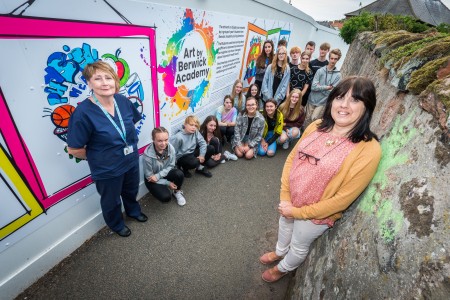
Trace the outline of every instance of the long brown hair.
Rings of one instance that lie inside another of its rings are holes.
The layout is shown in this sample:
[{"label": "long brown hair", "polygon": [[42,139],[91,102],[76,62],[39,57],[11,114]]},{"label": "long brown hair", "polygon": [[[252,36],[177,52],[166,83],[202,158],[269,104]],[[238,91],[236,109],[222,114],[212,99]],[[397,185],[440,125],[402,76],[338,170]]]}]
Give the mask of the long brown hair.
[{"label": "long brown hair", "polygon": [[[272,40],[266,40],[263,44],[263,46],[261,52],[256,61],[256,67],[262,69],[266,68],[266,58],[270,59],[269,60],[269,64],[271,63],[274,57],[274,44]],[[272,51],[268,57],[264,49],[267,43],[271,45],[272,47]]]},{"label": "long brown hair", "polygon": [[[285,120],[294,121],[303,113],[303,107],[301,106],[302,100],[302,92],[298,89],[293,89],[289,94],[287,100],[280,105],[279,108],[283,115]],[[291,115],[289,115],[290,112],[291,98],[294,93],[296,93],[299,95],[299,99],[297,103],[295,105],[293,111]]]},{"label": "long brown hair", "polygon": [[206,118],[203,122],[200,127],[200,131],[206,142],[207,140],[207,124],[212,121],[214,121],[216,124],[216,128],[213,134],[214,134],[215,137],[219,138],[220,141],[222,137],[221,134],[218,121],[216,117],[212,115],[211,115],[207,117]]},{"label": "long brown hair", "polygon": [[275,74],[278,64],[278,54],[280,51],[284,51],[285,53],[284,59],[283,59],[281,68],[282,70],[283,75],[288,65],[287,58],[287,51],[286,47],[282,46],[281,46],[277,49],[277,53],[274,57],[272,61],[271,69],[273,74]]}]

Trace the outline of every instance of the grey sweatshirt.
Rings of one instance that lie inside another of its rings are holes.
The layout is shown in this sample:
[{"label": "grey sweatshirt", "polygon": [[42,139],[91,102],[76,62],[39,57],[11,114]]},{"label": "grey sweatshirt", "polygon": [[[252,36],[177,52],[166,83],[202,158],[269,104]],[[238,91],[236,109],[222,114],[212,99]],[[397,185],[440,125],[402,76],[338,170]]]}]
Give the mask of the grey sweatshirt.
[{"label": "grey sweatshirt", "polygon": [[193,153],[198,144],[200,151],[200,156],[205,156],[207,147],[207,144],[203,137],[197,129],[194,134],[186,133],[183,125],[183,130],[179,131],[170,137],[170,144],[172,144],[175,149],[177,161],[182,155]]},{"label": "grey sweatshirt", "polygon": [[334,87],[338,84],[341,78],[340,71],[335,68],[329,72],[326,65],[318,70],[315,74],[312,84],[311,88],[311,92],[308,99],[308,104],[316,106],[324,106],[331,91],[326,89],[327,86],[331,85]]},{"label": "grey sweatshirt", "polygon": [[157,157],[156,152],[154,148],[153,142],[148,145],[143,154],[143,170],[146,181],[148,177],[155,175],[158,180],[156,183],[163,185],[169,185],[169,181],[163,178],[175,167],[176,162],[175,151],[174,147],[169,143],[168,146],[168,158],[163,160]]}]

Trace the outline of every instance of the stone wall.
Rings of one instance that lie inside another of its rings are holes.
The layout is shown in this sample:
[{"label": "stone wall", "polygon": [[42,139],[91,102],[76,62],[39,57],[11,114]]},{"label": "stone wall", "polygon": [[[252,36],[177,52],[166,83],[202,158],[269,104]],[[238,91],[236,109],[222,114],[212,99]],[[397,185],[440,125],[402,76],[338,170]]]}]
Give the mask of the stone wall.
[{"label": "stone wall", "polygon": [[[290,284],[288,299],[450,299],[449,212],[450,148],[446,124],[448,113],[436,94],[430,93],[414,95],[393,85],[392,71],[381,65],[374,34],[364,32],[354,41],[349,50],[342,68],[343,76],[354,75],[368,76],[376,85],[378,103],[371,126],[381,139],[383,155],[377,173],[367,189],[330,231],[315,242],[307,259],[298,269]],[[447,75],[447,91],[450,90],[449,79]]]}]

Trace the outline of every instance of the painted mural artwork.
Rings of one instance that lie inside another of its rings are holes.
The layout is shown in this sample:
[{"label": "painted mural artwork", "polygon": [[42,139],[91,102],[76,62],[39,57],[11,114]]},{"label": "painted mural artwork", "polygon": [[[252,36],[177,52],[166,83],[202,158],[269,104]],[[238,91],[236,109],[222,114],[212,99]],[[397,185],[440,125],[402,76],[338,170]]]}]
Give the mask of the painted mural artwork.
[{"label": "painted mural artwork", "polygon": [[[88,43],[83,43],[81,47],[76,47],[72,49],[69,45],[62,45],[63,52],[58,51],[50,54],[47,59],[44,79],[46,86],[43,92],[47,93],[47,101],[51,108],[44,108],[44,112],[50,113],[48,116],[55,127],[53,131],[54,135],[66,142],[68,126],[70,117],[78,103],[84,100],[89,94],[88,86],[86,80],[82,75],[82,71],[87,64],[92,63],[100,59],[109,63],[118,74],[120,87],[119,93],[130,99],[139,111],[143,113],[144,91],[141,80],[136,72],[130,74],[130,67],[126,60],[120,57],[121,49],[119,48],[115,50],[114,54],[108,53],[99,56],[98,50],[94,48]],[[143,121],[138,125],[142,126],[146,116],[143,114]],[[141,130],[137,129],[138,137]],[[77,162],[81,161],[77,158]]]},{"label": "painted mural artwork", "polygon": [[249,22],[248,26],[245,45],[243,63],[241,70],[240,77],[243,82],[243,88],[245,89],[249,87],[255,81],[256,71],[256,61],[262,50],[262,46],[265,40],[267,40],[267,31]]},{"label": "painted mural artwork", "polygon": [[[0,77],[0,193],[2,197],[2,213],[0,217],[0,241],[27,225],[32,225],[34,219],[40,216],[47,218],[49,209],[56,204],[66,209],[76,204],[79,199],[83,199],[94,193],[94,189],[85,190],[92,182],[87,164],[68,155],[65,145],[69,120],[77,105],[90,95],[90,91],[82,72],[85,66],[100,59],[109,63],[118,74],[120,81],[119,93],[127,97],[143,115],[142,120],[135,125],[140,141],[138,145],[141,154],[150,141],[150,133],[154,126],[159,124],[159,117],[152,108],[158,103],[157,90],[153,89],[152,82],[156,82],[155,59],[155,37],[153,28],[138,26],[118,26],[113,24],[72,22],[10,17],[0,17],[0,45],[3,57],[22,56],[15,62],[6,60],[2,63],[11,70],[9,75],[14,78],[20,78],[13,87],[4,77]],[[41,28],[40,33],[44,38],[35,35],[33,28]],[[20,69],[28,69],[29,73],[22,73]],[[21,236],[14,234],[15,241]],[[79,37],[79,32],[83,32],[84,37]],[[9,37],[13,29],[14,38]],[[54,34],[56,38],[48,38]]]},{"label": "painted mural artwork", "polygon": [[172,113],[170,115],[178,115],[183,112],[194,112],[201,104],[209,88],[212,75],[212,68],[215,62],[217,51],[215,48],[213,27],[204,20],[196,23],[192,9],[186,9],[183,19],[181,21],[181,26],[169,39],[165,51],[161,52],[164,58],[158,68],[158,72],[162,74],[162,79],[164,83],[164,92],[166,96],[165,101],[160,108],[162,111],[167,104]]},{"label": "painted mural artwork", "polygon": [[[151,130],[156,126],[174,127],[184,119],[185,115],[194,113],[201,119],[218,107],[234,81],[238,78],[243,79],[246,87],[254,81],[256,59],[261,52],[261,43],[268,38],[289,38],[291,24],[287,22],[253,19],[246,17],[172,6],[158,5],[158,22],[164,21],[166,26],[159,27],[158,43],[154,27],[119,24],[38,18],[9,15],[0,16],[0,60],[3,69],[9,71],[0,73],[0,191],[2,197],[2,213],[0,217],[0,240],[7,243],[0,245],[0,252],[7,249],[7,245],[18,241],[70,208],[95,194],[87,163],[68,154],[66,142],[69,120],[78,104],[86,99],[91,92],[82,73],[87,64],[100,60],[108,62],[118,74],[120,81],[119,93],[128,98],[142,114],[143,118],[136,126],[139,142],[138,146],[140,154],[151,141]],[[161,46],[162,51],[156,55],[156,43]]]}]

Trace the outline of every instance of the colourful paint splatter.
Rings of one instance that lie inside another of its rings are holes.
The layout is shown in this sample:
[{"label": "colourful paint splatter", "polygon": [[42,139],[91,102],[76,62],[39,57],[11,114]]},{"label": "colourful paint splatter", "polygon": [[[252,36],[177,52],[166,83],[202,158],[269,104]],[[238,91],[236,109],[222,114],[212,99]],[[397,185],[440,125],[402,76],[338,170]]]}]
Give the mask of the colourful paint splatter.
[{"label": "colourful paint splatter", "polygon": [[[193,13],[190,9],[186,9],[181,28],[172,35],[167,44],[166,51],[162,53],[167,57],[165,58],[158,67],[157,71],[162,74],[162,79],[164,83],[164,92],[167,96],[166,101],[170,103],[169,107],[173,108],[175,104],[178,109],[177,115],[183,111],[187,111],[189,107],[193,112],[208,91],[209,86],[212,73],[211,68],[215,61],[218,51],[214,47],[214,42],[213,27],[208,25],[203,19],[200,23],[195,23]],[[180,84],[179,75],[177,72],[177,64],[180,58],[189,49],[182,50],[186,39],[190,33],[198,33],[204,43],[206,50],[206,58],[197,65],[191,65],[197,78],[202,78],[196,88],[190,89],[183,83],[185,80]],[[207,68],[199,71],[195,71],[198,65]]]}]

